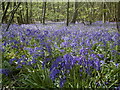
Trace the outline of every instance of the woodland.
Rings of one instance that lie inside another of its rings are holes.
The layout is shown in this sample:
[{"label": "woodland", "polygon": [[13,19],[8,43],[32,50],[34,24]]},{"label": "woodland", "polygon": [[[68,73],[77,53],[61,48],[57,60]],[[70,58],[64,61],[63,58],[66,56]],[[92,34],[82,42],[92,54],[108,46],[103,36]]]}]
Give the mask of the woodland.
[{"label": "woodland", "polygon": [[1,89],[9,89],[9,88],[17,90],[18,89],[27,89],[38,88],[47,90],[55,88],[60,88],[64,89],[69,88],[75,88],[82,89],[87,88],[94,89],[98,88],[99,89],[103,89],[112,88],[116,90],[120,90],[120,1],[116,2],[77,2],[76,0],[73,2],[27,2],[0,2],[0,11],[1,17],[0,15],[1,20],[0,27],[0,84],[2,85]]}]

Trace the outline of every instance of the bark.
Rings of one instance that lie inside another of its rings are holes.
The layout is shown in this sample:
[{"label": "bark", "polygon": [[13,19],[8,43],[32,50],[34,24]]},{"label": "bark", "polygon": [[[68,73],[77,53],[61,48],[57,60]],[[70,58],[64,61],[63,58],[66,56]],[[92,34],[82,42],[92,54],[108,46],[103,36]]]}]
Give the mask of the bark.
[{"label": "bark", "polygon": [[105,13],[106,5],[104,1],[103,4],[103,11],[104,9],[103,14],[103,23],[107,22],[106,21],[106,11]]},{"label": "bark", "polygon": [[75,2],[75,9],[71,23],[74,23],[75,24],[78,14],[78,2]]},{"label": "bark", "polygon": [[67,20],[66,24],[68,27],[69,23],[69,0],[68,0],[67,5]]},{"label": "bark", "polygon": [[[60,12],[59,9],[59,3],[58,1],[57,11],[58,13]],[[59,14],[58,15],[57,13],[57,18],[56,20],[58,23],[59,19]]]},{"label": "bark", "polygon": [[46,8],[46,2],[43,2],[43,12],[42,23],[45,24],[45,20]]},{"label": "bark", "polygon": [[5,20],[7,23],[7,16],[6,16],[8,8],[9,8],[10,4],[10,2],[8,2],[3,14],[1,23],[3,23]]},{"label": "bark", "polygon": [[30,4],[30,21],[32,24],[32,9],[33,5],[32,7],[32,1]]},{"label": "bark", "polygon": [[118,5],[117,9],[118,7],[117,19],[117,24],[116,22],[118,32],[120,33],[120,1],[119,0]]},{"label": "bark", "polygon": [[14,15],[21,3],[20,1],[18,4],[12,12],[11,15],[9,22],[7,26],[6,31],[8,31],[8,29],[14,17]]},{"label": "bark", "polygon": [[29,24],[29,20],[28,11],[28,2],[26,2],[26,23]]},{"label": "bark", "polygon": [[2,9],[4,13],[5,8],[5,4],[6,3],[2,2]]}]

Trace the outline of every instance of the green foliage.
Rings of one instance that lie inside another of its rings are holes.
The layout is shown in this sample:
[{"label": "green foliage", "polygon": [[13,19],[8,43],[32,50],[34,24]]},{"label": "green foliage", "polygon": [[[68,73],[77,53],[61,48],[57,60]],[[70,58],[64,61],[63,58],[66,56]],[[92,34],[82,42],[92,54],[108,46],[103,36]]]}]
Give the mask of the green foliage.
[{"label": "green foliage", "polygon": [[53,82],[49,77],[49,70],[45,68],[46,69],[42,69],[41,65],[39,64],[37,64],[37,69],[35,69],[29,66],[28,67],[24,67],[29,71],[25,74],[23,74],[21,75],[25,78],[21,81],[28,87],[33,88],[40,88],[44,89],[53,88],[55,87]]}]

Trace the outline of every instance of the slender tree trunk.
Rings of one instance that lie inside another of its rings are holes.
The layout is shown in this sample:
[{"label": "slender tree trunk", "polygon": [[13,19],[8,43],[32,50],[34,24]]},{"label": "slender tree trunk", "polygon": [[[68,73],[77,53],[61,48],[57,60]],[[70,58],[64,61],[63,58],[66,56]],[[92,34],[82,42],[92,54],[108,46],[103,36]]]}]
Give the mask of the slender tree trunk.
[{"label": "slender tree trunk", "polygon": [[4,13],[5,7],[5,2],[2,2],[2,9]]},{"label": "slender tree trunk", "polygon": [[69,0],[68,0],[67,5],[67,20],[66,24],[68,27],[69,23]]},{"label": "slender tree trunk", "polygon": [[103,3],[103,23],[107,22],[106,21],[106,11],[105,13],[106,5],[104,1]]},{"label": "slender tree trunk", "polygon": [[8,30],[8,29],[14,17],[14,15],[21,3],[20,1],[17,6],[17,7],[14,8],[16,9],[13,9],[10,19],[8,25],[6,29],[7,32]]},{"label": "slender tree trunk", "polygon": [[71,23],[74,23],[75,24],[78,14],[78,4],[80,3],[76,2],[75,3],[75,9]]},{"label": "slender tree trunk", "polygon": [[[57,12],[59,13],[60,12],[59,7],[59,1],[57,7]],[[59,14],[57,14],[57,18],[56,20],[58,23],[59,19]]]},{"label": "slender tree trunk", "polygon": [[3,23],[5,20],[7,23],[7,19],[6,14],[10,4],[10,2],[8,2],[6,7],[4,11],[4,12],[1,23]]},{"label": "slender tree trunk", "polygon": [[30,21],[32,24],[32,2],[30,2]]},{"label": "slender tree trunk", "polygon": [[53,2],[53,8],[54,14],[56,10],[55,9],[55,4]]},{"label": "slender tree trunk", "polygon": [[18,24],[23,24],[24,22],[23,23],[23,18],[22,13],[23,15],[22,10],[19,11],[19,16],[17,18]]},{"label": "slender tree trunk", "polygon": [[119,0],[118,5],[117,9],[118,7],[117,19],[117,24],[116,22],[118,32],[120,33],[120,1]]},{"label": "slender tree trunk", "polygon": [[[55,4],[53,3],[52,8],[53,8],[54,16],[56,13]],[[56,15],[54,19],[55,20],[51,20],[54,21],[56,20]]]},{"label": "slender tree trunk", "polygon": [[46,8],[46,2],[43,2],[43,12],[42,23],[45,24],[45,20]]},{"label": "slender tree trunk", "polygon": [[29,21],[28,10],[28,2],[26,2],[26,22],[28,25]]},{"label": "slender tree trunk", "polygon": [[[15,2],[13,3],[12,4],[12,11],[16,6],[16,2]],[[12,23],[16,23],[16,21],[14,17],[12,21],[14,22]],[[14,13],[14,15],[15,15],[15,14]]]}]

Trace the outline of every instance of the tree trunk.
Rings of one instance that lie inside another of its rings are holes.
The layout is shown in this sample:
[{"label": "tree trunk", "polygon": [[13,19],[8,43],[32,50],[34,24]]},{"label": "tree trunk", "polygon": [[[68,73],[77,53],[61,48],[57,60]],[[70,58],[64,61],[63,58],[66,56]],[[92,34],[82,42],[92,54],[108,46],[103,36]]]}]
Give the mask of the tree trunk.
[{"label": "tree trunk", "polygon": [[43,12],[42,23],[45,24],[45,20],[46,8],[46,2],[43,2]]},{"label": "tree trunk", "polygon": [[3,21],[7,22],[7,18],[6,14],[10,4],[10,2],[8,2],[6,7],[4,11],[1,23],[5,22]]},{"label": "tree trunk", "polygon": [[20,10],[18,14],[19,16],[18,15],[17,20],[18,24],[23,24],[24,22],[23,21],[22,10]]},{"label": "tree trunk", "polygon": [[68,27],[69,23],[69,0],[68,0],[67,5],[67,20],[66,24]]},{"label": "tree trunk", "polygon": [[75,9],[71,23],[74,23],[75,24],[78,14],[78,4],[80,3],[76,2],[75,3]]},{"label": "tree trunk", "polygon": [[2,2],[2,9],[4,13],[5,7],[5,2]]},{"label": "tree trunk", "polygon": [[[52,7],[54,15],[56,14],[55,4],[53,3]],[[55,20],[51,20],[54,21],[56,20],[56,15],[54,19]]]},{"label": "tree trunk", "polygon": [[[57,9],[57,13],[61,12],[60,11],[59,8],[59,3],[58,1]],[[56,20],[58,23],[59,19],[59,14],[57,14],[57,18]]]},{"label": "tree trunk", "polygon": [[106,5],[104,1],[103,3],[103,23],[107,22],[106,21],[106,11],[105,13]]},{"label": "tree trunk", "polygon": [[28,11],[28,2],[26,2],[26,23],[29,24],[29,20]]},{"label": "tree trunk", "polygon": [[12,11],[10,19],[8,25],[6,29],[7,32],[8,30],[8,29],[14,17],[14,15],[21,3],[20,1],[17,6],[16,5],[15,9],[12,10],[14,11]]},{"label": "tree trunk", "polygon": [[118,7],[117,19],[117,24],[116,22],[118,32],[120,33],[120,1],[119,0],[118,5],[117,9]]},{"label": "tree trunk", "polygon": [[30,2],[30,21],[32,24],[32,2]]}]

